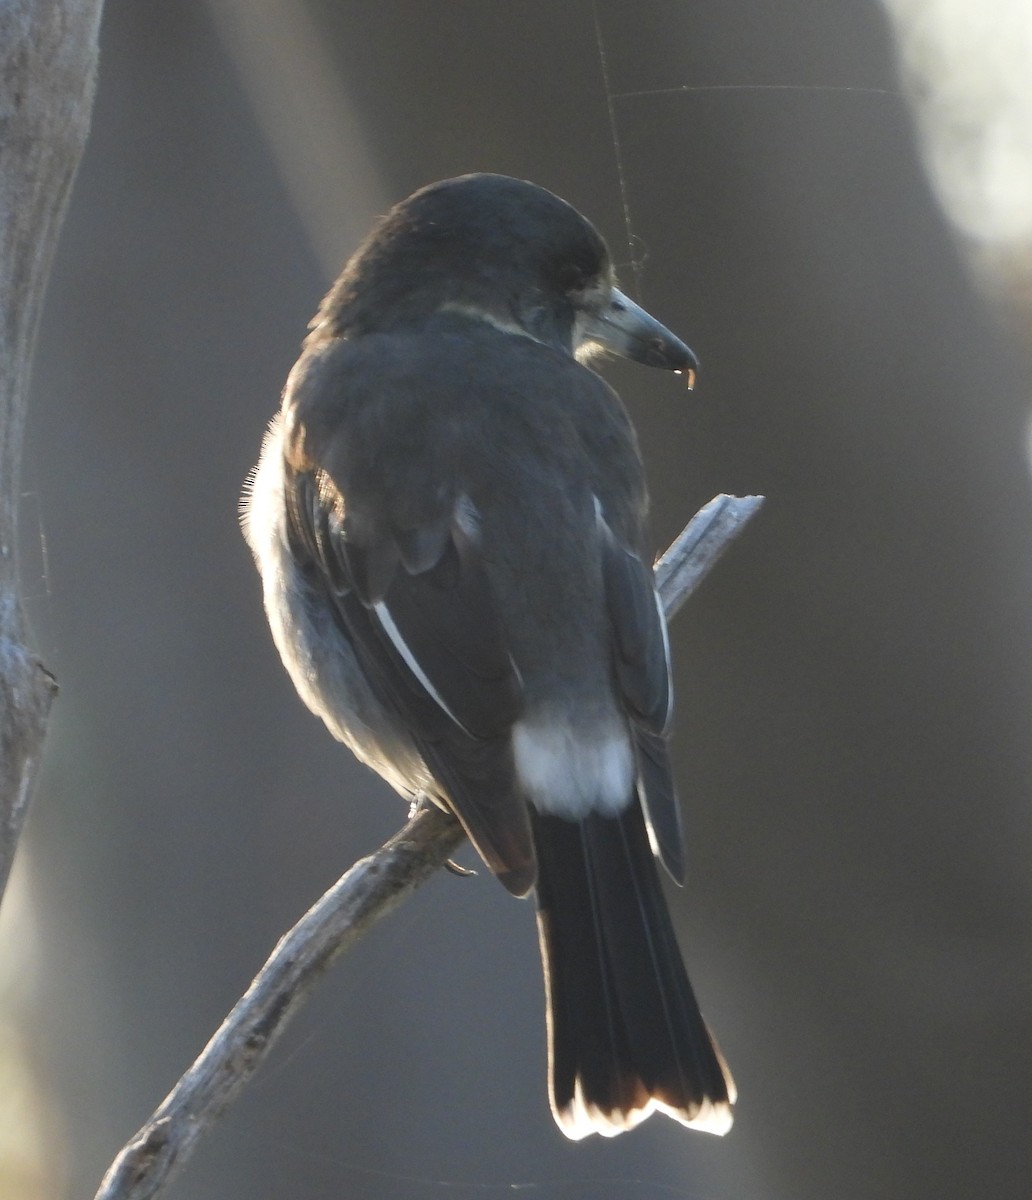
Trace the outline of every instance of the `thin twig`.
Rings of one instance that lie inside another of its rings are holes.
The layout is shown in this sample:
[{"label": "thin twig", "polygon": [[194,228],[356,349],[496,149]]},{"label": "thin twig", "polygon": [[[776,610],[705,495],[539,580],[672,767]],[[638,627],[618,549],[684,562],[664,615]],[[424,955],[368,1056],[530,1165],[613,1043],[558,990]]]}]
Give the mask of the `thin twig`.
[{"label": "thin twig", "polygon": [[[427,806],[379,850],[355,864],[279,942],[256,978],[202,1052],[152,1116],[117,1156],[102,1183],[95,1200],[146,1200],[157,1195],[188,1158],[199,1139],[212,1126],[267,1055],[273,1043],[323,973],[373,925],[448,860],[465,837],[454,817]],[[657,583],[667,615],[675,613],[762,504],[762,498],[719,496],[702,509],[657,564]]]}]

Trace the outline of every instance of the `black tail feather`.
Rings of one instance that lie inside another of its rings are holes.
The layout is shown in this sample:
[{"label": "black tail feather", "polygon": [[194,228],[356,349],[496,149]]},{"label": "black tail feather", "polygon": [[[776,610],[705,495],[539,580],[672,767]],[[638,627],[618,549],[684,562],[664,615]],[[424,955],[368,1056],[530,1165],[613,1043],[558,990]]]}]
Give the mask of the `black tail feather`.
[{"label": "black tail feather", "polygon": [[723,1134],[730,1127],[735,1091],[728,1069],[702,1018],[683,965],[639,806],[632,803],[624,813],[610,818],[594,814],[579,822],[535,813],[534,838],[538,862],[538,920],[547,994],[551,1100],[556,1119],[567,1136],[578,1138],[593,1132],[611,1136],[635,1125],[657,1109],[692,1127]]}]

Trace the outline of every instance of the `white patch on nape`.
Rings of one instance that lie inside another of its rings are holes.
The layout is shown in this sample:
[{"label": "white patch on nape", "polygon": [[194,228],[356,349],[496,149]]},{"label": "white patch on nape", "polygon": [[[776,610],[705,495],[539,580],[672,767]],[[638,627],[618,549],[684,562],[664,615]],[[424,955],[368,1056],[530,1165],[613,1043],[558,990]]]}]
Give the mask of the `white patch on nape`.
[{"label": "white patch on nape", "polygon": [[561,719],[524,718],[513,728],[512,741],[517,776],[528,797],[541,812],[578,820],[594,812],[611,816],[623,811],[634,796],[635,766],[628,731],[618,720],[600,721],[594,728],[576,729]]},{"label": "white patch on nape", "polygon": [[454,313],[486,324],[501,332],[525,338],[540,344],[545,344],[521,325],[514,321],[506,319],[490,311],[475,305],[456,302],[447,302],[440,307],[439,312],[446,313]]}]

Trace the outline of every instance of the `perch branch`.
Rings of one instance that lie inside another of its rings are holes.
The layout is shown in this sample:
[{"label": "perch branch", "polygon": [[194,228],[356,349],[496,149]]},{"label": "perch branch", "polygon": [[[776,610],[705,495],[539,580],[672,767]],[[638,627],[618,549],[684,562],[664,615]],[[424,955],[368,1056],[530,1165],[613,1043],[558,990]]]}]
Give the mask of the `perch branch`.
[{"label": "perch branch", "polygon": [[[148,1121],[124,1147],[105,1176],[95,1200],[146,1200],[157,1195],[264,1059],[276,1039],[321,975],[378,920],[389,912],[448,859],[465,838],[462,829],[451,816],[428,805],[381,848],[352,867],[279,942],[250,987],[199,1056]],[[693,519],[656,566],[656,577],[665,612],[674,614],[761,505],[762,498],[721,496],[708,503]]]}]

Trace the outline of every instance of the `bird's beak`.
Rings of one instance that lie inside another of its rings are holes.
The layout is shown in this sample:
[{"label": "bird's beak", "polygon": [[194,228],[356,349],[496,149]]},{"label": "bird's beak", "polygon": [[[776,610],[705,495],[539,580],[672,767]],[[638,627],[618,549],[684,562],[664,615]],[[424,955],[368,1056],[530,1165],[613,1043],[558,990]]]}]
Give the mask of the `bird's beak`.
[{"label": "bird's beak", "polygon": [[584,318],[580,331],[582,340],[595,343],[622,357],[647,365],[685,374],[691,389],[699,363],[693,351],[655,318],[617,289],[613,288],[604,306],[598,311]]}]

